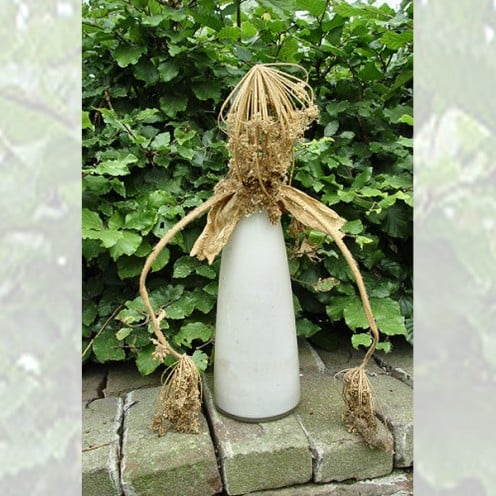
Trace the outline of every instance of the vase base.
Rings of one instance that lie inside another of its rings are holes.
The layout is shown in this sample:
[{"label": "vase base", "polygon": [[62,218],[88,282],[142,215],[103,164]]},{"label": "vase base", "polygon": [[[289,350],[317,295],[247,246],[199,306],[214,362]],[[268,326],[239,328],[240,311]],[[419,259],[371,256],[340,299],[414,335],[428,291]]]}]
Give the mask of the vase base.
[{"label": "vase base", "polygon": [[273,416],[256,418],[244,417],[232,414],[224,410],[217,405],[214,405],[218,412],[225,416],[238,421],[246,423],[257,423],[274,421],[282,418],[294,412],[297,407],[299,403],[294,406],[294,407],[287,411]]}]

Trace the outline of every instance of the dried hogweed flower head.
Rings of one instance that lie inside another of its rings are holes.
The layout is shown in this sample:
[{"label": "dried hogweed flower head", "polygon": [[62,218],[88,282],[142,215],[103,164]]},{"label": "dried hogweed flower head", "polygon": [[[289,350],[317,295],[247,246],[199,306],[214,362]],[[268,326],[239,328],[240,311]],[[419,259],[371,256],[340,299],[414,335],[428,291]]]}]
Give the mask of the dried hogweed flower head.
[{"label": "dried hogweed flower head", "polygon": [[232,157],[229,164],[229,172],[226,183],[218,186],[234,190],[243,187],[250,199],[245,202],[246,214],[250,214],[258,207],[268,209],[272,221],[279,220],[275,206],[279,198],[279,187],[288,180],[288,169],[294,165],[294,145],[301,138],[311,122],[318,116],[318,109],[313,102],[313,91],[307,82],[287,72],[282,71],[283,66],[290,69],[295,67],[302,71],[301,67],[290,64],[259,64],[252,67],[227,98],[220,110],[219,123],[228,136],[227,147]]}]

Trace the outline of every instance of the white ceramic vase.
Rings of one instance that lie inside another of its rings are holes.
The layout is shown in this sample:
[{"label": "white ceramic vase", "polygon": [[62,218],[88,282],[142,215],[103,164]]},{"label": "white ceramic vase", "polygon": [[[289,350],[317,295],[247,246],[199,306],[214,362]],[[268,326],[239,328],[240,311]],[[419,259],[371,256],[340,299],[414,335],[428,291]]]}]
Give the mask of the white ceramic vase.
[{"label": "white ceramic vase", "polygon": [[287,256],[281,224],[272,225],[263,211],[240,220],[222,253],[217,306],[214,373],[214,401],[221,411],[240,420],[251,421],[268,420],[281,417],[293,410],[300,401],[299,365],[294,311]]}]

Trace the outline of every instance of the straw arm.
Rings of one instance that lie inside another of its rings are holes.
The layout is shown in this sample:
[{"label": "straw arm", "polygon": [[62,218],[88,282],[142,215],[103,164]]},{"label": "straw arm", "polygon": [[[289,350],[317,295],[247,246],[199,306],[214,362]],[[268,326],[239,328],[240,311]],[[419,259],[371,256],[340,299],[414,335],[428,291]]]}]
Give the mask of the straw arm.
[{"label": "straw arm", "polygon": [[152,250],[145,263],[140,276],[139,287],[140,293],[152,323],[154,332],[159,342],[167,348],[169,353],[173,354],[176,358],[180,358],[182,355],[174,350],[169,344],[165,338],[160,328],[159,322],[152,307],[146,287],[146,279],[152,265],[163,249],[172,238],[192,221],[209,209],[219,200],[219,196],[214,196],[193,210],[170,229],[162,238]]}]

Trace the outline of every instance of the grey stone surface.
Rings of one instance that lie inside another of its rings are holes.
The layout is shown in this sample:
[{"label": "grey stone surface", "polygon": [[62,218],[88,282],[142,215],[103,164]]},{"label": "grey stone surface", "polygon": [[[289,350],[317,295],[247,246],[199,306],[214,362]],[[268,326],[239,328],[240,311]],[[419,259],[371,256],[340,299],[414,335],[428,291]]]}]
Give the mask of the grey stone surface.
[{"label": "grey stone surface", "polygon": [[413,482],[411,473],[397,472],[387,476],[363,481],[357,481],[351,484],[345,483],[308,484],[273,490],[261,491],[250,493],[246,496],[409,496],[413,495]]},{"label": "grey stone surface", "polygon": [[161,367],[151,374],[147,376],[142,376],[136,368],[134,364],[128,363],[115,363],[108,366],[108,375],[104,392],[106,396],[113,396],[144,388],[153,387],[161,386],[161,375],[163,368]]},{"label": "grey stone surface", "polygon": [[102,496],[121,495],[119,476],[119,428],[121,424],[122,408],[122,400],[117,398],[106,398],[93,401],[86,405],[83,404],[83,438],[82,461],[82,496]]},{"label": "grey stone surface", "polygon": [[225,491],[230,495],[240,495],[256,490],[281,487],[294,484],[300,484],[310,481],[312,477],[312,459],[306,437],[295,417],[291,414],[281,419],[262,423],[248,423],[240,422],[225,416],[218,412],[213,402],[212,387],[213,379],[211,374],[207,374],[204,381],[204,393],[205,403],[219,454]]},{"label": "grey stone surface", "polygon": [[384,421],[393,434],[394,440],[394,461],[396,467],[410,467],[413,463],[413,389],[394,377],[386,376],[371,377],[371,382],[376,398],[376,412]]},{"label": "grey stone surface", "polygon": [[413,347],[404,340],[396,340],[393,344],[393,348],[391,352],[387,354],[383,352],[375,352],[374,357],[382,368],[384,368],[393,376],[412,387],[413,387]]},{"label": "grey stone surface", "polygon": [[349,433],[341,418],[344,406],[341,394],[341,384],[326,375],[313,375],[302,379],[302,400],[295,413],[307,435],[313,455],[313,478],[315,482],[341,481],[351,479],[363,479],[381,476],[390,473],[393,467],[393,458],[392,454],[368,447],[358,435]]},{"label": "grey stone surface", "polygon": [[162,438],[150,429],[151,421],[160,388],[150,388],[132,392],[126,396],[124,407],[124,427],[121,468],[121,482],[126,496],[156,496],[160,495],[173,496],[211,496],[222,491],[222,484],[219,473],[213,445],[206,420],[202,415],[199,434],[178,433],[171,430]]},{"label": "grey stone surface", "polygon": [[103,389],[105,385],[107,370],[103,365],[92,363],[88,363],[83,366],[82,375],[82,401],[88,401],[100,398],[103,398]]},{"label": "grey stone surface", "polygon": [[307,340],[303,338],[298,338],[299,365],[301,374],[318,373],[322,373],[326,372],[326,367],[319,355]]},{"label": "grey stone surface", "polygon": [[[237,421],[219,413],[213,405],[211,372],[205,376],[205,408],[211,424],[210,432],[206,419],[202,418],[200,435],[189,435],[171,431],[161,438],[151,431],[150,425],[160,385],[160,372],[142,378],[133,366],[125,364],[110,367],[108,375],[106,367],[95,365],[83,370],[83,496],[140,496],[165,494],[169,496],[257,495],[274,496],[383,496],[407,496],[412,494],[411,473],[402,471],[391,472],[394,467],[411,467],[413,462],[413,392],[409,382],[413,377],[413,359],[410,347],[395,346],[391,355],[377,354],[368,368],[377,403],[377,413],[395,438],[395,456],[367,447],[358,435],[349,433],[341,419],[344,404],[341,395],[341,381],[333,378],[335,372],[360,364],[364,352],[353,350],[347,339],[341,338],[339,350],[329,352],[315,348],[305,339],[298,340],[302,399],[294,413],[276,421],[251,424]],[[109,397],[94,400],[105,393]]]}]

